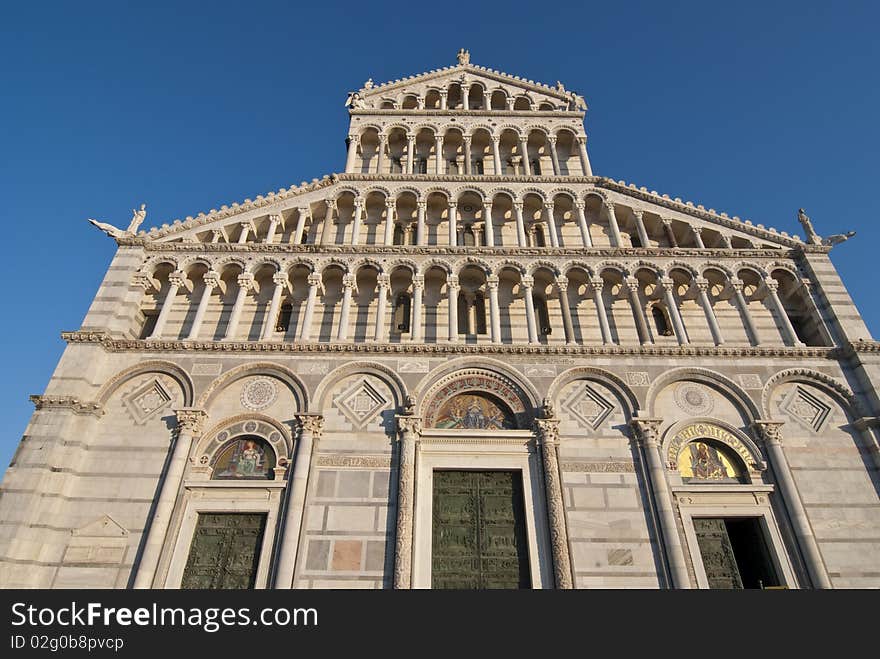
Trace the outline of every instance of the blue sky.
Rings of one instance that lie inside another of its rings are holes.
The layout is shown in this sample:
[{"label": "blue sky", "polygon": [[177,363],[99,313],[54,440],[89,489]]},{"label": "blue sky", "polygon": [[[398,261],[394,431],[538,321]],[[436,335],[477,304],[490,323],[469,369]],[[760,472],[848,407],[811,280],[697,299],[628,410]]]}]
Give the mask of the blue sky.
[{"label": "blue sky", "polygon": [[0,185],[6,273],[0,343],[5,374],[0,379],[0,464],[7,465],[33,411],[27,395],[43,391],[64,347],[59,332],[78,328],[113,255],[115,244],[86,223],[87,216],[125,225],[135,204],[148,203],[146,228],[343,169],[347,116],[343,106],[347,92],[372,77],[377,83],[453,64],[459,47],[469,48],[474,63],[551,84],[557,80],[584,95],[590,106],[586,121],[593,171],[798,234],[796,209],[803,205],[822,235],[856,229],[858,236],[833,251],[833,260],[873,333],[880,333],[880,316],[871,280],[860,277],[880,243],[877,215],[880,85],[877,4],[792,2],[572,3],[314,3],[308,6],[251,1],[198,3],[4,3],[0,11]]}]

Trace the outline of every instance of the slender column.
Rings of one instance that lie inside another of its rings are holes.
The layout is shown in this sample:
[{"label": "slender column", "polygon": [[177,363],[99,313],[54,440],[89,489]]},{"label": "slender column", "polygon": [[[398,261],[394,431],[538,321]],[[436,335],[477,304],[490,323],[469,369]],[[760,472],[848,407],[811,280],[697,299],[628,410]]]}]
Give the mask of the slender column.
[{"label": "slender column", "polygon": [[799,339],[780,299],[778,295],[778,282],[767,276],[764,281],[764,285],[767,291],[768,296],[772,303],[773,309],[781,322],[785,341],[793,346],[803,346],[804,344]]},{"label": "slender column", "polygon": [[663,293],[664,297],[679,345],[686,345],[689,343],[675,296],[673,291],[674,281],[668,277],[663,277],[659,282],[663,289]]},{"label": "slender column", "polygon": [[622,247],[622,242],[619,228],[613,204],[607,201],[604,205],[608,218],[612,242],[612,246],[617,247]]},{"label": "slender column", "polygon": [[424,276],[416,274],[413,279],[412,317],[411,336],[412,342],[421,342],[423,333],[423,323],[422,319],[423,311],[423,300]]},{"label": "slender column", "polygon": [[421,418],[412,416],[396,415],[399,442],[398,447],[399,462],[397,505],[397,521],[395,551],[394,580],[393,584],[395,589],[410,589],[412,582],[412,558],[415,468],[416,448],[421,432]]},{"label": "slender column", "polygon": [[600,277],[595,277],[590,279],[590,286],[592,290],[594,303],[596,307],[602,338],[603,344],[609,344],[613,343],[609,324],[602,294],[604,284],[604,280]]},{"label": "slender column", "polygon": [[463,138],[464,164],[464,174],[469,175],[472,173],[471,150],[471,135],[464,135]]},{"label": "slender column", "polygon": [[251,222],[240,222],[241,231],[238,240],[238,244],[246,244],[251,228]]},{"label": "slender column", "polygon": [[572,571],[568,545],[568,537],[558,460],[559,434],[559,419],[544,418],[535,420],[536,440],[540,447],[541,453],[550,532],[555,584],[558,589],[573,589]]},{"label": "slender column", "polygon": [[752,345],[760,345],[760,338],[749,310],[748,305],[743,294],[743,282],[737,278],[730,279],[730,285],[734,292],[735,297],[741,313],[742,318]]},{"label": "slender column", "polygon": [[194,437],[201,435],[207,414],[202,410],[195,408],[181,408],[174,410],[177,418],[177,436],[171,449],[171,456],[165,476],[162,480],[160,492],[148,530],[134,585],[135,589],[147,589],[160,585],[154,583],[155,573],[163,547],[166,545],[166,537]]},{"label": "slender column", "polygon": [[443,89],[439,91],[440,99],[440,109],[445,110],[447,109],[447,100],[448,90]]},{"label": "slender column", "polygon": [[254,283],[254,279],[252,274],[246,273],[238,276],[237,281],[239,287],[229,319],[226,332],[222,340],[232,340],[235,338],[243,309],[244,303],[248,292],[252,287]]},{"label": "slender column", "polygon": [[639,210],[634,210],[633,213],[635,220],[638,236],[643,247],[650,247],[650,243],[643,218],[643,211]]},{"label": "slender column", "polygon": [[321,274],[313,273],[309,275],[307,280],[309,288],[305,311],[303,315],[302,327],[300,334],[300,340],[305,342],[311,339],[311,328],[315,305],[319,286],[321,285]]},{"label": "slender column", "polygon": [[514,111],[515,99],[513,96],[509,96],[506,100],[507,110],[510,111]]},{"label": "slender column", "polygon": [[334,213],[337,209],[337,203],[335,199],[325,199],[326,210],[321,233],[320,244],[325,245],[330,244],[334,242],[332,236],[333,217]]},{"label": "slender column", "polygon": [[557,136],[548,136],[547,140],[551,157],[554,175],[559,176],[561,175],[561,169],[556,148]]},{"label": "slender column", "polygon": [[672,228],[672,219],[662,219],[662,223],[669,243],[671,247],[675,248],[679,247],[676,237]]},{"label": "slender column", "polygon": [[483,209],[485,232],[485,243],[487,247],[495,247],[494,233],[494,229],[492,217],[492,205],[491,201],[484,204]]},{"label": "slender column", "polygon": [[536,315],[532,296],[533,284],[533,278],[530,276],[524,276],[522,279],[522,286],[524,293],[524,297],[526,312],[528,332],[528,339],[529,343],[538,343],[538,335],[536,321]]},{"label": "slender column", "polygon": [[501,163],[500,150],[499,146],[500,142],[500,136],[491,136],[494,169],[494,173],[497,177],[503,175]]},{"label": "slender column", "polygon": [[266,244],[270,244],[274,242],[274,240],[278,225],[282,222],[282,216],[278,214],[274,214],[270,216],[270,221],[268,229],[267,234],[264,241]]},{"label": "slender column", "polygon": [[783,422],[767,420],[757,420],[754,424],[755,431],[763,440],[768,459],[775,475],[796,536],[813,586],[820,589],[831,589],[832,585],[824,565],[819,549],[782,446],[781,428]]},{"label": "slender column", "polygon": [[583,245],[585,247],[591,247],[593,246],[588,226],[585,215],[585,203],[581,200],[575,201],[575,206],[579,229],[581,234]]},{"label": "slender column", "polygon": [[458,245],[457,238],[457,202],[452,201],[449,202],[448,211],[449,237],[449,245],[454,246]]},{"label": "slender column", "polygon": [[804,289],[804,296],[817,323],[818,328],[825,344],[826,345],[833,345],[836,343],[834,338],[822,315],[815,298],[813,294],[813,282],[808,278],[802,278],[801,282]]},{"label": "slender column", "polygon": [[394,200],[386,200],[386,217],[384,231],[384,244],[387,246],[393,245],[393,232],[394,226],[396,205]]},{"label": "slender column", "polygon": [[488,90],[484,90],[483,95],[483,101],[484,105],[483,109],[487,111],[491,109],[491,94]]},{"label": "slender column", "polygon": [[563,276],[556,279],[556,284],[559,296],[560,305],[562,312],[563,321],[566,344],[571,344],[575,343],[575,337],[572,316],[567,293],[568,281],[567,277]]},{"label": "slender column", "polygon": [[348,341],[349,329],[349,320],[352,297],[352,293],[356,283],[354,275],[350,274],[343,275],[343,296],[337,335],[337,339],[341,341]]},{"label": "slender column", "polygon": [[490,275],[487,279],[487,286],[489,294],[490,304],[491,338],[492,343],[501,343],[500,308],[498,294],[499,279],[497,275]]},{"label": "slender column", "polygon": [[310,213],[310,207],[306,207],[298,209],[298,217],[293,238],[293,244],[298,245],[303,243],[303,235],[305,228],[305,222],[307,217]]},{"label": "slender column", "polygon": [[591,176],[593,175],[591,166],[586,149],[586,136],[578,136],[577,140],[581,164],[584,176]]},{"label": "slender column", "polygon": [[451,342],[458,342],[458,305],[459,285],[458,276],[452,275],[447,278],[448,316],[448,340]]},{"label": "slender column", "polygon": [[531,170],[529,161],[528,157],[527,144],[527,137],[522,137],[519,142],[520,148],[520,153],[522,160],[523,174],[527,176],[531,176]]},{"label": "slender column", "polygon": [[219,286],[220,280],[220,274],[212,270],[205,273],[203,278],[204,286],[193,323],[186,340],[197,340],[210,300],[213,291],[215,287]]},{"label": "slender column", "polygon": [[639,283],[637,279],[633,277],[629,277],[625,279],[625,284],[628,289],[631,307],[636,323],[640,343],[644,345],[652,343],[645,317],[641,304],[639,293]]},{"label": "slender column", "polygon": [[701,227],[693,226],[692,225],[691,229],[696,243],[698,248],[702,249],[706,248],[701,236],[702,228]]},{"label": "slender column", "polygon": [[379,141],[377,156],[377,173],[384,173],[385,149],[386,149],[387,137],[384,133],[380,133],[378,137]]},{"label": "slender column", "polygon": [[443,168],[443,136],[435,136],[435,174],[440,175],[444,173]]},{"label": "slender column", "polygon": [[354,216],[351,243],[353,245],[358,245],[360,241],[360,237],[361,229],[365,207],[365,203],[363,199],[357,198],[354,203]]},{"label": "slender column", "polygon": [[730,236],[726,234],[721,234],[721,236],[722,242],[724,247],[728,249],[732,249],[732,245]]},{"label": "slender column", "polygon": [[406,174],[412,175],[414,170],[415,150],[415,135],[407,135],[407,153]]},{"label": "slender column", "polygon": [[631,423],[636,439],[645,455],[652,494],[658,513],[664,548],[672,579],[672,587],[680,589],[689,589],[691,585],[686,565],[684,553],[676,523],[672,499],[666,478],[664,465],[660,451],[659,430],[661,419],[633,418]]},{"label": "slender column", "polygon": [[321,439],[324,419],[321,415],[307,414],[297,414],[296,418],[299,434],[292,474],[288,482],[288,489],[284,511],[284,521],[274,583],[275,589],[287,589],[292,588],[300,535],[305,506],[305,500],[315,442]]},{"label": "slender column", "polygon": [[387,323],[386,314],[388,291],[390,287],[390,276],[386,274],[379,274],[377,281],[377,309],[376,316],[374,340],[378,342],[384,341],[387,335],[386,333]]},{"label": "slender column", "polygon": [[427,204],[426,200],[421,199],[417,201],[417,217],[416,240],[416,245],[421,246],[426,244],[426,237],[425,233],[426,225],[426,208]]},{"label": "slender column", "polygon": [[857,419],[853,422],[853,426],[862,434],[862,438],[876,468],[880,470],[880,443],[878,443],[878,429],[880,429],[880,417],[862,417]]},{"label": "slender column", "polygon": [[348,150],[345,171],[350,173],[354,171],[355,162],[360,138],[359,135],[348,135]]},{"label": "slender column", "polygon": [[276,322],[278,315],[282,294],[288,285],[289,281],[286,273],[282,272],[277,272],[273,277],[274,287],[267,318],[266,317],[265,325],[262,336],[262,341],[274,339]]},{"label": "slender column", "polygon": [[224,242],[226,242],[224,232],[218,229],[214,229],[216,230],[212,230],[212,236],[211,243],[216,244],[221,242],[221,238],[224,238]]},{"label": "slender column", "polygon": [[554,216],[554,209],[555,207],[553,202],[547,202],[543,207],[552,247],[559,247],[560,243],[558,232]]},{"label": "slender column", "polygon": [[518,243],[519,247],[528,247],[527,242],[523,214],[523,201],[514,201],[513,204],[516,224]]},{"label": "slender column", "polygon": [[697,288],[700,302],[707,320],[711,334],[716,345],[721,345],[725,342],[708,294],[708,281],[703,278],[697,278],[694,283]]},{"label": "slender column", "polygon": [[179,289],[185,287],[186,277],[186,273],[179,271],[174,271],[169,276],[169,288],[163,300],[160,312],[153,330],[151,334],[148,338],[150,340],[160,339],[175,301]]}]

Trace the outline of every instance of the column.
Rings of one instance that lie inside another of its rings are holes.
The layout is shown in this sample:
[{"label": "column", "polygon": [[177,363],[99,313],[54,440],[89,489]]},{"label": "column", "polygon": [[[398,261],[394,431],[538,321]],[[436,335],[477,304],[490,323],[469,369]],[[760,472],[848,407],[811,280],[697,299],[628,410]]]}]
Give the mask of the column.
[{"label": "column", "polygon": [[600,277],[595,277],[590,279],[590,285],[592,290],[594,303],[596,307],[602,338],[603,344],[609,344],[613,343],[609,324],[602,294],[604,284],[604,280]]},{"label": "column", "polygon": [[612,243],[612,246],[617,247],[622,247],[622,242],[618,224],[613,204],[609,202],[605,202],[604,206],[608,217]]},{"label": "column", "polygon": [[535,419],[536,442],[540,447],[542,458],[543,470],[553,562],[555,584],[558,589],[573,589],[571,562],[569,554],[567,532],[558,459],[559,433],[559,419]]},{"label": "column", "polygon": [[293,239],[293,244],[296,245],[302,244],[306,241],[303,240],[303,234],[305,230],[305,224],[306,218],[310,213],[310,207],[298,208],[298,217]]},{"label": "column", "polygon": [[269,309],[262,335],[262,340],[266,341],[274,338],[276,322],[278,315],[282,294],[288,285],[288,277],[286,273],[282,272],[278,272],[273,275],[273,281],[274,287]]},{"label": "column", "polygon": [[422,309],[423,303],[424,275],[415,275],[413,278],[412,318],[411,337],[412,342],[421,342],[423,333]]},{"label": "column", "polygon": [[536,321],[536,316],[532,294],[533,284],[533,278],[530,276],[524,276],[522,279],[522,286],[526,310],[528,334],[528,342],[533,344],[538,342],[538,335]]},{"label": "column", "polygon": [[484,224],[485,230],[485,245],[488,247],[495,247],[494,233],[494,229],[492,217],[492,203],[488,202],[483,205]]},{"label": "column", "polygon": [[730,286],[732,287],[749,339],[754,346],[760,345],[760,339],[749,310],[748,305],[743,294],[743,282],[737,278],[730,279]]},{"label": "column", "polygon": [[563,321],[566,344],[575,344],[575,337],[572,316],[567,294],[568,280],[564,275],[556,279],[556,284],[559,296],[560,305],[562,312]]},{"label": "column", "polygon": [[637,441],[645,455],[652,494],[657,509],[664,548],[672,579],[672,587],[680,589],[687,589],[691,587],[680,537],[677,527],[671,494],[668,487],[664,465],[660,452],[659,429],[662,420],[645,418],[633,418],[631,424]]},{"label": "column", "polygon": [[666,304],[674,329],[679,345],[685,345],[689,343],[680,313],[678,305],[673,292],[674,280],[668,277],[663,277],[659,282],[663,289],[664,300]]},{"label": "column", "polygon": [[388,291],[390,287],[390,276],[386,274],[380,274],[377,279],[377,308],[374,339],[377,343],[385,340],[387,323],[386,314]]},{"label": "column", "polygon": [[185,287],[186,277],[185,273],[180,271],[174,271],[168,276],[169,288],[163,300],[160,312],[153,330],[148,339],[153,340],[160,339],[163,332],[178,292],[180,288]]},{"label": "column", "polygon": [[405,172],[409,175],[412,175],[414,170],[415,150],[415,144],[416,136],[411,134],[407,136],[407,160]]},{"label": "column", "polygon": [[205,273],[203,278],[204,286],[203,290],[192,326],[186,340],[197,340],[210,300],[213,291],[215,287],[219,286],[220,280],[220,274],[212,270]]},{"label": "column", "polygon": [[580,160],[584,176],[591,176],[593,175],[586,148],[586,136],[578,136],[577,138]]},{"label": "column", "polygon": [[241,231],[238,240],[238,244],[245,244],[249,235],[251,228],[251,222],[240,222]]},{"label": "column", "polygon": [[153,583],[156,570],[162,550],[166,543],[166,537],[194,437],[200,435],[207,415],[203,410],[195,408],[182,408],[174,410],[177,418],[177,436],[171,449],[171,456],[166,473],[163,479],[153,515],[151,519],[144,544],[144,549],[138,565],[134,588],[139,589],[148,589],[158,584]]},{"label": "column", "polygon": [[360,138],[359,135],[348,135],[348,150],[345,171],[348,172],[353,172]]},{"label": "column", "polygon": [[387,136],[383,133],[380,133],[378,137],[379,141],[377,156],[377,173],[386,173],[382,170],[384,169],[385,152],[387,140]]},{"label": "column", "polygon": [[354,204],[354,215],[351,244],[354,245],[359,245],[361,229],[365,207],[365,201],[361,198],[356,198]]},{"label": "column", "polygon": [[692,226],[691,229],[696,243],[698,248],[703,249],[705,248],[705,244],[704,244],[701,236],[702,228],[696,226]]},{"label": "column", "polygon": [[767,420],[758,420],[753,424],[757,434],[763,439],[768,459],[775,475],[796,536],[814,588],[827,589],[833,587],[822,560],[819,550],[782,446],[781,429],[783,422]]},{"label": "column", "polygon": [[852,425],[862,434],[862,438],[876,468],[880,470],[880,443],[878,443],[878,437],[877,433],[880,426],[880,417],[860,417],[854,421]]},{"label": "column", "polygon": [[347,274],[343,276],[343,296],[337,335],[337,339],[341,341],[348,340],[350,310],[353,290],[355,286],[355,277],[351,274]]},{"label": "column", "polygon": [[386,217],[384,231],[384,244],[387,246],[393,245],[393,238],[394,220],[396,205],[394,199],[386,199]]},{"label": "column", "polygon": [[444,89],[439,90],[440,100],[440,110],[447,110],[447,100],[448,90]]},{"label": "column", "polygon": [[421,246],[427,243],[425,234],[426,226],[426,208],[427,204],[426,200],[419,199],[417,202],[417,218],[416,241],[416,245]]},{"label": "column", "polygon": [[561,175],[561,169],[556,148],[557,136],[548,136],[547,140],[551,157],[554,175],[559,176]]},{"label": "column", "polygon": [[643,311],[639,294],[639,283],[637,279],[633,277],[627,277],[624,282],[628,289],[630,302],[633,314],[636,322],[637,330],[640,342],[644,345],[652,343],[645,316]]},{"label": "column", "polygon": [[547,202],[543,207],[552,248],[553,247],[560,247],[560,241],[554,215],[554,209],[555,207],[553,202]]},{"label": "column", "polygon": [[237,281],[239,287],[237,293],[227,326],[226,333],[222,340],[233,340],[236,335],[244,304],[247,294],[253,285],[254,281],[252,274],[246,273],[238,276]]},{"label": "column", "polygon": [[518,244],[519,247],[527,247],[527,242],[523,214],[523,201],[514,201],[513,204],[515,216],[517,232]]},{"label": "column", "polygon": [[472,172],[471,151],[471,135],[464,135],[463,138],[464,164],[464,174],[469,176]]},{"label": "column", "polygon": [[500,149],[499,145],[500,143],[500,136],[491,136],[493,158],[494,170],[494,175],[499,176],[503,175],[503,172],[501,164]]},{"label": "column", "polygon": [[443,168],[443,136],[435,136],[435,174],[441,175],[444,173]]},{"label": "column", "polygon": [[309,275],[307,280],[309,288],[305,311],[303,315],[302,326],[300,334],[300,340],[305,342],[310,340],[311,336],[311,329],[314,310],[318,289],[321,284],[321,275],[317,273],[313,273]]},{"label": "column", "polygon": [[395,551],[394,580],[393,584],[395,589],[411,589],[412,573],[412,547],[413,537],[414,489],[416,448],[421,432],[421,418],[412,416],[396,415],[399,442],[398,447],[399,464],[397,506],[397,521]]},{"label": "column", "polygon": [[527,144],[527,137],[521,137],[519,143],[520,149],[520,153],[522,160],[523,174],[527,176],[531,176],[531,170],[529,161],[528,157]]},{"label": "column", "polygon": [[671,247],[675,248],[679,247],[678,243],[673,230],[672,229],[672,220],[668,219],[662,219],[662,223],[669,243]]},{"label": "column", "polygon": [[585,215],[585,202],[579,200],[575,202],[575,206],[579,229],[581,234],[584,247],[591,247],[593,246],[588,226]]},{"label": "column", "polygon": [[491,335],[491,339],[492,343],[501,343],[500,308],[498,294],[499,279],[497,275],[490,275],[487,279],[487,286],[489,294],[490,307]]},{"label": "column", "polygon": [[212,236],[211,243],[216,244],[220,242],[221,238],[225,238],[223,231],[219,229],[213,229],[212,232]]},{"label": "column", "polygon": [[449,239],[449,246],[457,246],[457,202],[451,201],[450,200],[448,208]]},{"label": "column", "polygon": [[334,213],[337,209],[337,204],[335,199],[325,199],[326,210],[322,227],[320,240],[320,244],[325,245],[336,243],[332,236],[333,217]]},{"label": "column", "polygon": [[789,345],[796,346],[803,346],[804,344],[799,339],[780,299],[778,295],[778,282],[767,276],[764,280],[764,285],[773,306],[773,310],[781,323],[783,330],[784,339]]},{"label": "column", "polygon": [[288,485],[282,533],[273,588],[280,589],[292,588],[300,535],[305,505],[306,490],[311,467],[314,443],[321,438],[323,429],[323,417],[315,414],[296,414],[296,420],[299,432],[293,469]]},{"label": "column", "polygon": [[447,280],[448,314],[448,340],[451,342],[458,342],[458,302],[459,286],[458,277],[454,275],[450,275]]},{"label": "column", "polygon": [[633,213],[635,220],[638,236],[643,247],[651,247],[650,242],[643,219],[643,211],[639,210],[634,210]]},{"label": "column", "polygon": [[278,214],[274,214],[270,216],[270,221],[268,229],[267,234],[264,241],[266,244],[270,244],[274,242],[275,235],[279,224],[282,220],[282,216]]},{"label": "column", "polygon": [[484,105],[483,109],[487,111],[491,109],[491,92],[488,90],[484,90],[483,95],[483,101]]},{"label": "column", "polygon": [[708,281],[702,277],[694,280],[694,283],[697,288],[701,306],[702,306],[715,344],[721,346],[724,342],[723,337],[710,299],[708,293]]},{"label": "column", "polygon": [[730,236],[726,234],[721,234],[721,236],[722,242],[724,247],[728,249],[732,249],[732,245]]}]

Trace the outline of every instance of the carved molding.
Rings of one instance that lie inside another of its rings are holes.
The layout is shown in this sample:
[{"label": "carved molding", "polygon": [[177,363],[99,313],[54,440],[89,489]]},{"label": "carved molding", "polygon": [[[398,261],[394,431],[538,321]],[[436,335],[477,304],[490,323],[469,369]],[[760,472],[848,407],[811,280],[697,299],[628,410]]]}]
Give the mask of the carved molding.
[{"label": "carved molding", "polygon": [[322,454],[317,456],[316,461],[316,465],[320,467],[366,468],[383,469],[387,469],[391,467],[393,462],[391,457],[371,456],[339,455]]},{"label": "carved molding", "polygon": [[586,462],[569,461],[561,463],[560,468],[563,473],[635,473],[635,465],[631,462],[612,461],[606,462]]},{"label": "carved molding", "polygon": [[77,414],[87,414],[99,417],[103,415],[105,410],[100,402],[96,401],[84,401],[77,397],[64,395],[32,395],[28,398],[34,405],[36,410],[61,409],[68,409]]}]

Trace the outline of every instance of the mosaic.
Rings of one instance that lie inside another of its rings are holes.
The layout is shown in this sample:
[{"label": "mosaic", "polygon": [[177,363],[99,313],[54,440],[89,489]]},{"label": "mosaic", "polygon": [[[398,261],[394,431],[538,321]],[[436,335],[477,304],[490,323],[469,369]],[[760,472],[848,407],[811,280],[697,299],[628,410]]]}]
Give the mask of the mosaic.
[{"label": "mosaic", "polygon": [[502,403],[493,397],[471,392],[456,395],[447,401],[441,408],[437,416],[434,426],[438,428],[455,429],[516,429],[516,422],[514,416]]},{"label": "mosaic", "polygon": [[678,468],[683,480],[717,481],[740,482],[740,474],[735,462],[721,449],[709,443],[700,441],[693,441],[686,445],[679,455],[678,460]]},{"label": "mosaic", "polygon": [[272,480],[275,458],[274,453],[263,440],[252,437],[245,437],[233,441],[219,453],[214,463],[213,479],[222,480]]}]

